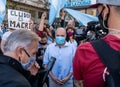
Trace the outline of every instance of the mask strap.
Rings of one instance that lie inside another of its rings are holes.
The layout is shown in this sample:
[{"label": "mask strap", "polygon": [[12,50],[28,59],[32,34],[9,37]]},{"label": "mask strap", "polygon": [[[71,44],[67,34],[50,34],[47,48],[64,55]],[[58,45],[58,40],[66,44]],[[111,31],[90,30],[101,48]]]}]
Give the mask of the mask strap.
[{"label": "mask strap", "polygon": [[[120,30],[117,30],[113,28],[108,28],[108,26],[105,26],[104,20],[103,22],[103,26],[105,29],[114,30],[113,32],[109,32],[109,34],[115,34],[120,33]],[[107,15],[107,22],[110,15],[110,7],[107,5],[109,12]]]},{"label": "mask strap", "polygon": [[107,20],[106,18],[107,22],[107,24],[106,26],[103,19],[103,26],[105,29],[109,29],[107,25],[108,25],[108,19],[110,15],[110,7],[107,5],[109,13],[107,15]]},{"label": "mask strap", "polygon": [[110,15],[110,9],[109,5],[107,5],[108,9],[109,14],[108,12],[107,17],[107,21]]},{"label": "mask strap", "polygon": [[97,15],[102,15],[103,12],[105,7],[103,6],[102,10],[101,10],[100,14]]},{"label": "mask strap", "polygon": [[30,56],[26,50],[24,49],[23,49],[25,53],[26,53],[29,58]]}]

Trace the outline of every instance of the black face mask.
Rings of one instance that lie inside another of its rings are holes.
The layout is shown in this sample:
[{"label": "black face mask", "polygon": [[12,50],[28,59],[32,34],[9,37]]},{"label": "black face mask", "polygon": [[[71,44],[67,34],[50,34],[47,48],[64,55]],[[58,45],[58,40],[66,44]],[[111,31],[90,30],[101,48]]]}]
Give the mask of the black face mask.
[{"label": "black face mask", "polygon": [[44,45],[48,44],[46,43],[48,42],[39,42],[39,44]]},{"label": "black face mask", "polygon": [[[108,19],[110,14],[110,10],[109,6],[107,6],[109,10],[109,14],[108,12],[106,20],[103,20],[102,14],[104,10],[104,6],[101,12],[98,16],[99,21],[102,29],[103,29],[104,32],[108,33],[108,28],[107,30],[108,26]],[[104,24],[103,25],[103,23],[104,23]]]}]

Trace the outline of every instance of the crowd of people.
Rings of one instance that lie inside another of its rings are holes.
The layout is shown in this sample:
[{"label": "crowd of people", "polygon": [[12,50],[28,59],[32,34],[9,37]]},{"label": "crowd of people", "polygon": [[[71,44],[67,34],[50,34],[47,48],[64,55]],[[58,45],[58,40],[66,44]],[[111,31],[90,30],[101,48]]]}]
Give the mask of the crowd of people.
[{"label": "crowd of people", "polygon": [[[74,20],[72,20],[68,21],[67,25],[65,25],[65,17],[66,13],[63,9],[62,11],[61,22],[61,26],[56,29],[52,26],[45,24],[45,20],[47,16],[46,12],[43,13],[40,21],[39,26],[35,26],[32,20],[30,20],[30,26],[31,30],[19,29],[20,30],[13,29],[9,29],[8,32],[6,28],[3,24],[1,27],[1,45],[0,66],[0,87],[104,87],[105,83],[104,84],[103,74],[105,73],[106,65],[101,61],[100,57],[95,50],[91,44],[91,42],[79,43],[81,42],[76,39],[75,33],[76,34],[75,24]],[[103,30],[108,30],[108,34],[104,37],[102,39],[115,50],[119,51],[120,49],[120,44],[119,46],[120,38],[120,29],[119,31],[120,25],[120,10],[120,1],[118,0],[112,1],[114,0],[98,0],[97,4],[91,6],[89,7],[96,8],[97,8],[98,12],[98,16],[100,24]],[[41,74],[37,73],[42,70],[44,71],[48,66],[49,62],[52,57],[56,58],[55,64],[53,66],[51,71],[49,71],[49,74],[44,84],[42,82],[43,77],[46,72],[44,72]],[[108,72],[109,74],[109,70],[106,70]],[[43,75],[42,77],[39,75]],[[114,87],[118,87],[120,86],[116,86]],[[108,55],[110,54],[105,54]]]}]

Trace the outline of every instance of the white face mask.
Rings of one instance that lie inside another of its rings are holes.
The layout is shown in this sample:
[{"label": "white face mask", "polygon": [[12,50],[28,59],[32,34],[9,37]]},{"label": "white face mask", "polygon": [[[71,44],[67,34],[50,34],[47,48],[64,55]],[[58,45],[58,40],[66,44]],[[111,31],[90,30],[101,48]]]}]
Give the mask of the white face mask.
[{"label": "white face mask", "polygon": [[29,59],[27,63],[24,63],[20,62],[24,69],[27,70],[28,70],[28,69],[35,61],[37,59],[29,55],[25,49],[24,50],[27,55],[28,55]]}]

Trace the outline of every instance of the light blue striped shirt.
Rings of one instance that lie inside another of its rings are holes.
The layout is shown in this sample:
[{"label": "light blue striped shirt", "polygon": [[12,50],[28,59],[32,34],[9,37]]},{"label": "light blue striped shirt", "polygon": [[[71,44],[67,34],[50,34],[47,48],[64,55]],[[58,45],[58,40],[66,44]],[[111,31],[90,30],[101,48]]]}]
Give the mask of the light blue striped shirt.
[{"label": "light blue striped shirt", "polygon": [[73,41],[75,42],[71,42],[69,39],[68,43],[73,44],[71,45],[75,46],[76,49],[78,45],[76,40]]},{"label": "light blue striped shirt", "polygon": [[57,46],[56,43],[53,43],[48,46],[46,50],[44,55],[43,64],[48,64],[49,61],[51,57],[55,57],[56,59],[56,61],[53,67],[52,72],[55,77],[61,80],[65,78],[70,72],[73,72],[72,63],[74,56],[76,48],[72,45],[70,43],[66,42],[66,44],[62,47]]}]

